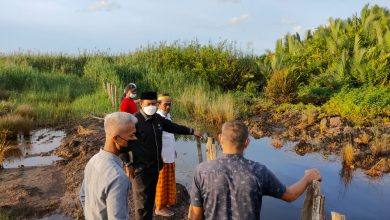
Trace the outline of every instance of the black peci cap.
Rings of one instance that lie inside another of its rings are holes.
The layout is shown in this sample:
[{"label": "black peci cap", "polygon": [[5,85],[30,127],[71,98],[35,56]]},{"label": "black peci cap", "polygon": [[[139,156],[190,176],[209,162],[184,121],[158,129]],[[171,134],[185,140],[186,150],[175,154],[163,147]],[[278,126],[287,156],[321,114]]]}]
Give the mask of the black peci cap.
[{"label": "black peci cap", "polygon": [[142,92],[140,98],[142,100],[157,100],[157,92],[149,91],[151,92]]}]

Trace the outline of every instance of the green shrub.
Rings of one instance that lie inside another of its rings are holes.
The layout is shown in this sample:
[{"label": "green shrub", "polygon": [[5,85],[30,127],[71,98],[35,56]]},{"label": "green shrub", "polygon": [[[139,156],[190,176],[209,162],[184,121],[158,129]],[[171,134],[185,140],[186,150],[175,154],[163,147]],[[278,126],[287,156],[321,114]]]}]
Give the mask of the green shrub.
[{"label": "green shrub", "polygon": [[265,88],[265,93],[267,97],[268,97],[277,103],[291,102],[295,99],[296,95],[296,86],[297,88],[296,79],[292,71],[290,71],[285,69],[283,70],[275,71],[272,75],[267,84]]},{"label": "green shrub", "polygon": [[362,88],[354,88],[356,89],[346,88],[342,89],[342,90],[328,101],[324,106],[324,110],[329,114],[335,115],[339,115],[348,119],[357,124],[369,123],[373,120],[377,118],[383,118],[383,120],[389,120],[390,114],[390,87],[366,87]]}]

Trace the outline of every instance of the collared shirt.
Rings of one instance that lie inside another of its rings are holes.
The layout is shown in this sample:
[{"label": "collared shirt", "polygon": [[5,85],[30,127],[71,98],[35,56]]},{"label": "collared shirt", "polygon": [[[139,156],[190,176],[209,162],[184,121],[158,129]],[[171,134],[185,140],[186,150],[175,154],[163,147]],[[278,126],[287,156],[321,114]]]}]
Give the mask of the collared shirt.
[{"label": "collared shirt", "polygon": [[129,210],[128,207],[128,194],[130,186],[130,181],[124,172],[121,160],[115,155],[102,149],[90,159],[86,166],[84,173],[84,178],[80,192],[80,200],[83,206],[85,218],[88,219],[128,219]]},{"label": "collared shirt", "polygon": [[[164,163],[174,163],[176,155],[175,146],[175,139],[174,134],[167,132],[163,131],[162,138],[162,148],[161,155]],[[162,110],[158,110],[157,113],[162,116],[162,117],[171,121],[172,121],[171,116],[169,113],[166,115],[164,114]]]},{"label": "collared shirt", "polygon": [[267,167],[257,162],[249,160],[238,154],[225,154],[215,160],[211,161],[207,161],[199,164],[195,171],[193,183],[191,191],[191,205],[203,208],[205,219],[238,219],[242,220],[251,219],[259,219],[260,215],[262,200],[262,196],[271,196],[279,199],[284,193],[286,188]]}]

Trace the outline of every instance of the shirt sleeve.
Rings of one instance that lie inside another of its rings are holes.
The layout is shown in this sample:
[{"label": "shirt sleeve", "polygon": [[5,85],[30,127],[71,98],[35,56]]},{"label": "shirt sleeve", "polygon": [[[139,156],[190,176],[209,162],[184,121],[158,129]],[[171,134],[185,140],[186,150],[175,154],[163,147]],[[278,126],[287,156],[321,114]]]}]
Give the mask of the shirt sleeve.
[{"label": "shirt sleeve", "polygon": [[201,192],[200,181],[200,177],[201,179],[198,169],[196,169],[194,176],[190,193],[191,203],[192,206],[201,207],[203,206],[203,201]]},{"label": "shirt sleeve", "polygon": [[107,206],[107,215],[108,219],[118,219],[125,220],[129,219],[128,198],[128,191],[130,186],[130,182],[126,176],[120,176],[114,180],[109,186],[107,190],[106,204]]},{"label": "shirt sleeve", "polygon": [[159,117],[161,121],[163,128],[164,131],[175,134],[188,135],[192,135],[194,134],[194,130],[185,126],[179,125],[169,120],[164,118],[159,115],[156,117]]},{"label": "shirt sleeve", "polygon": [[286,189],[285,185],[281,183],[277,177],[267,168],[265,166],[264,170],[264,174],[263,179],[264,180],[263,185],[264,183],[262,190],[263,195],[270,196],[275,198],[279,198],[283,195],[286,190]]}]

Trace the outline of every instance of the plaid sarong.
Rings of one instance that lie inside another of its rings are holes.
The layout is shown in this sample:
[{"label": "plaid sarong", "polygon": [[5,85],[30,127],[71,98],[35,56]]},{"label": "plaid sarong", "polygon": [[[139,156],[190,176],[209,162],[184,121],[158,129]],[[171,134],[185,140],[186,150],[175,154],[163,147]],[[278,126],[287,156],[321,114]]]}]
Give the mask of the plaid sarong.
[{"label": "plaid sarong", "polygon": [[176,189],[175,168],[175,163],[164,163],[163,168],[160,172],[156,191],[155,203],[157,209],[161,209],[163,207],[168,205],[170,206],[175,204],[176,202]]}]

